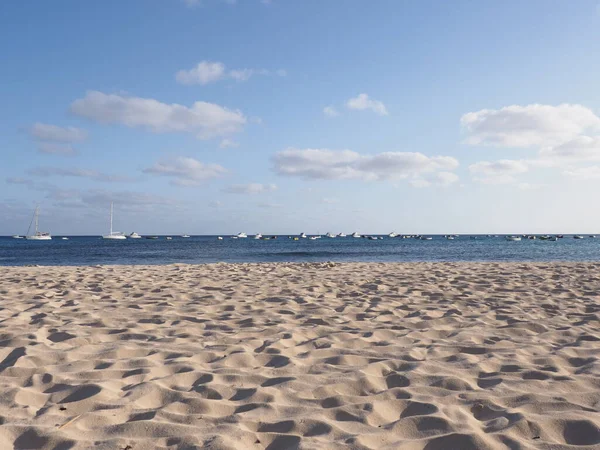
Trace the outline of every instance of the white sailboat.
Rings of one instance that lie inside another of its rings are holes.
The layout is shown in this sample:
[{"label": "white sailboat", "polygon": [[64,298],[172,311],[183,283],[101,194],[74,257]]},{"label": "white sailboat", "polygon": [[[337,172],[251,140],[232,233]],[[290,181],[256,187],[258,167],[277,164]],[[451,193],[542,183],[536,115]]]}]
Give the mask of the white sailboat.
[{"label": "white sailboat", "polygon": [[28,235],[32,225],[31,222],[25,239],[30,240],[51,240],[52,238],[49,232],[39,232],[38,227],[39,207],[36,207],[32,221],[35,222],[35,231],[33,235]]},{"label": "white sailboat", "polygon": [[113,202],[111,202],[110,217],[110,233],[107,235],[102,236],[103,239],[118,240],[124,240],[127,238],[126,237],[123,233],[119,232],[113,232]]}]

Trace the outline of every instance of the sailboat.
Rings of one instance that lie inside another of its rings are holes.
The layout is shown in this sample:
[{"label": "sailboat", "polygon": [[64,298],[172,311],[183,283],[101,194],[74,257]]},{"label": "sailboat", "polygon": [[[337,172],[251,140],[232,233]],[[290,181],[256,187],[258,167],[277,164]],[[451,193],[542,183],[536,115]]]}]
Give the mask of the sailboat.
[{"label": "sailboat", "polygon": [[28,235],[31,228],[31,222],[27,234],[25,238],[28,240],[51,240],[52,238],[49,232],[39,232],[38,227],[39,207],[36,207],[33,218],[32,217],[32,222],[35,222],[35,231],[33,235]]},{"label": "sailboat", "polygon": [[123,233],[119,232],[113,232],[113,202],[111,202],[110,217],[110,233],[107,235],[102,236],[103,239],[120,240],[124,240],[127,238],[126,237]]}]

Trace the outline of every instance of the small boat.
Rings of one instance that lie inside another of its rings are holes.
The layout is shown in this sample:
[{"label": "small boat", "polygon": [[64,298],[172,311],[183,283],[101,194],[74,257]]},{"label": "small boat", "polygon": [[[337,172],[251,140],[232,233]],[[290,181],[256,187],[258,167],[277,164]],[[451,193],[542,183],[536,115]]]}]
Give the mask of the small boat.
[{"label": "small boat", "polygon": [[110,233],[107,235],[102,236],[103,239],[114,240],[124,240],[127,238],[126,237],[123,233],[119,232],[114,232],[113,229],[113,202],[111,202],[110,215]]},{"label": "small boat", "polygon": [[453,240],[456,238],[453,236],[447,236],[446,239],[449,240]]},{"label": "small boat", "polygon": [[596,236],[594,235],[590,235],[587,237],[594,239],[592,238],[596,238]]},{"label": "small boat", "polygon": [[254,238],[255,240],[259,240],[263,238],[262,234],[259,233],[255,235]]},{"label": "small boat", "polygon": [[166,240],[172,240],[172,237],[168,236],[167,235]]},{"label": "small boat", "polygon": [[183,235],[179,236],[182,238],[190,238],[190,235],[185,234]]},{"label": "small boat", "polygon": [[576,239],[584,239],[584,237],[580,235],[574,235],[573,238]]},{"label": "small boat", "polygon": [[293,240],[295,241],[299,241],[299,238],[298,237],[294,237]]},{"label": "small boat", "polygon": [[157,240],[158,238],[158,236],[146,236],[145,239],[153,240]]},{"label": "small boat", "polygon": [[37,206],[34,212],[34,217],[32,218],[32,222],[35,222],[35,231],[33,235],[29,235],[29,230],[31,227],[31,222],[27,234],[25,237],[26,240],[51,240],[52,238],[49,232],[42,232],[38,231],[39,208]]},{"label": "small boat", "polygon": [[378,237],[374,236],[367,236],[367,239],[370,240],[378,240]]},{"label": "small boat", "polygon": [[299,237],[305,239],[303,238],[307,238],[307,235],[305,233],[301,233],[299,236]]},{"label": "small boat", "polygon": [[545,240],[554,242],[558,241],[558,238],[556,236],[552,236],[547,239]]},{"label": "small boat", "polygon": [[19,235],[13,235],[12,238],[15,239],[24,239],[24,237]]},{"label": "small boat", "polygon": [[426,240],[428,241],[433,239],[432,237],[426,236],[422,236],[418,239],[422,240]]},{"label": "small boat", "polygon": [[235,237],[239,239],[240,238],[246,238],[248,237],[246,233],[242,232],[241,232],[239,233],[235,236]]},{"label": "small boat", "polygon": [[67,237],[62,237],[61,240],[69,240],[69,238]]},{"label": "small boat", "polygon": [[330,238],[334,238],[337,237],[333,234],[329,232],[326,234],[326,237]]},{"label": "small boat", "polygon": [[508,241],[521,241],[521,237],[519,236],[507,236],[504,238]]},{"label": "small boat", "polygon": [[555,236],[559,239],[565,238],[564,237],[564,235],[559,235],[561,234]]},{"label": "small boat", "polygon": [[336,236],[339,237],[343,238],[347,236],[346,235],[345,233],[340,233]]},{"label": "small boat", "polygon": [[388,237],[393,238],[397,237],[397,234],[394,232],[392,232],[388,234]]},{"label": "small boat", "polygon": [[128,238],[133,239],[139,239],[143,237],[141,236],[137,233],[136,232],[132,232],[132,234],[131,232],[129,236],[128,234]]},{"label": "small boat", "polygon": [[316,240],[320,238],[320,236],[310,236],[309,239],[312,240]]},{"label": "small boat", "polygon": [[355,233],[352,233],[351,237],[356,238],[361,238],[361,235],[357,232],[353,232]]},{"label": "small boat", "polygon": [[217,239],[218,240],[223,240],[223,237],[222,236],[218,236]]}]

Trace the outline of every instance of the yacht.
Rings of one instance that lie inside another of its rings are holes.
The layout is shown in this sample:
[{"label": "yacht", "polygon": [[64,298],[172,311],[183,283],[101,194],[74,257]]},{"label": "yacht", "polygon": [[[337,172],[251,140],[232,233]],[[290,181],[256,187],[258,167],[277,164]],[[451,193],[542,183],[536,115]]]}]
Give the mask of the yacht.
[{"label": "yacht", "polygon": [[337,237],[333,234],[329,232],[326,234],[326,237],[330,238],[334,238]]},{"label": "yacht", "polygon": [[428,241],[433,239],[432,237],[426,236],[422,236],[418,239],[422,240],[426,240]]},{"label": "yacht", "polygon": [[336,236],[339,237],[343,238],[347,236],[346,235],[345,233],[340,233]]},{"label": "yacht", "polygon": [[69,240],[69,238],[67,237],[62,237],[61,240]]},{"label": "yacht", "polygon": [[32,221],[35,222],[35,231],[33,235],[29,235],[29,229],[31,229],[31,222],[25,239],[30,240],[51,240],[52,238],[49,232],[40,232],[38,229],[39,207],[36,207]]},{"label": "yacht", "polygon": [[172,237],[168,236],[167,235],[166,240],[172,240]]},{"label": "yacht", "polygon": [[355,233],[352,233],[351,237],[355,238],[359,238],[362,236],[357,232],[353,232]]},{"label": "yacht", "polygon": [[242,232],[239,233],[234,237],[239,238],[246,238],[248,237],[246,233]]},{"label": "yacht", "polygon": [[254,238],[255,240],[259,240],[263,238],[262,234],[260,233],[259,233],[255,235]]},{"label": "yacht", "polygon": [[218,236],[217,239],[218,240],[223,240],[223,237],[222,236]]},{"label": "yacht", "polygon": [[185,235],[181,235],[181,238],[190,238],[190,235],[184,234]]},{"label": "yacht", "polygon": [[298,236],[301,238],[307,238],[307,235],[304,233],[302,233]]},{"label": "yacht", "polygon": [[504,238],[508,241],[521,241],[521,237],[519,236],[507,236]]},{"label": "yacht", "polygon": [[397,237],[397,234],[394,232],[392,232],[388,234],[388,237],[393,238]]},{"label": "yacht", "polygon": [[316,240],[320,238],[320,236],[310,236],[309,239],[312,240]]},{"label": "yacht", "polygon": [[15,239],[24,239],[24,237],[19,235],[13,235],[12,238]]},{"label": "yacht", "polygon": [[576,239],[584,239],[584,237],[580,235],[574,235],[573,238]]},{"label": "yacht", "polygon": [[135,232],[132,232],[129,236],[128,234],[128,238],[133,239],[138,239],[142,238],[142,236]]},{"label": "yacht", "polygon": [[126,237],[123,233],[119,232],[114,232],[113,229],[113,202],[111,202],[110,217],[110,233],[107,235],[102,236],[103,239],[116,240],[124,240],[127,238]]}]

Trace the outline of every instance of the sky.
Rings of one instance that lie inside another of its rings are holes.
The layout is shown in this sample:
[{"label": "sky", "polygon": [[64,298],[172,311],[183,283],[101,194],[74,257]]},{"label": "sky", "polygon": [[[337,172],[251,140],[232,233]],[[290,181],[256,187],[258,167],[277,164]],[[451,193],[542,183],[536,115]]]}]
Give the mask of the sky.
[{"label": "sky", "polygon": [[97,1],[0,2],[0,235],[24,234],[36,206],[40,207],[40,229],[58,235],[91,235],[108,233],[110,204],[114,201],[116,230],[145,234],[322,233],[600,233],[600,212],[596,199],[600,186],[600,2],[593,0],[416,1],[400,0],[110,0]]}]

